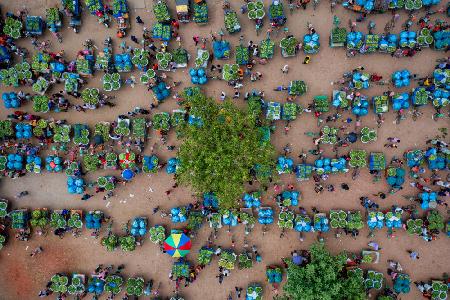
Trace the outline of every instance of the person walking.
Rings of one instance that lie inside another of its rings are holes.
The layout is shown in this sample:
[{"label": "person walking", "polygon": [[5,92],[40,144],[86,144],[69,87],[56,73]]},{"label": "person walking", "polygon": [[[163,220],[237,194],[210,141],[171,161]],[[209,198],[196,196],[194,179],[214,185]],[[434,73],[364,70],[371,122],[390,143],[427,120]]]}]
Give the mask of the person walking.
[{"label": "person walking", "polygon": [[289,70],[289,66],[287,65],[288,64],[284,65],[282,69],[281,69],[283,74],[288,74]]},{"label": "person walking", "polygon": [[139,44],[139,42],[136,36],[132,35],[131,34],[130,39],[137,44]]},{"label": "person walking", "polygon": [[410,257],[412,260],[416,260],[420,259],[419,254],[417,251],[408,250],[407,252],[408,252]]}]

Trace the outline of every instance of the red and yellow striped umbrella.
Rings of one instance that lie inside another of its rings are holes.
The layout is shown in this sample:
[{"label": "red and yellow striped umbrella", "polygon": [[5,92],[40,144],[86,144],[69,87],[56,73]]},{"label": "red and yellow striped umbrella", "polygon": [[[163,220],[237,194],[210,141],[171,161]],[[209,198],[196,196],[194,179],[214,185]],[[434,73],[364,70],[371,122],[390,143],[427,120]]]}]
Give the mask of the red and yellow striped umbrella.
[{"label": "red and yellow striped umbrella", "polygon": [[163,245],[166,252],[167,253],[173,257],[183,257],[187,255],[190,251],[191,247],[191,242],[190,238],[183,233],[172,233],[165,241]]}]

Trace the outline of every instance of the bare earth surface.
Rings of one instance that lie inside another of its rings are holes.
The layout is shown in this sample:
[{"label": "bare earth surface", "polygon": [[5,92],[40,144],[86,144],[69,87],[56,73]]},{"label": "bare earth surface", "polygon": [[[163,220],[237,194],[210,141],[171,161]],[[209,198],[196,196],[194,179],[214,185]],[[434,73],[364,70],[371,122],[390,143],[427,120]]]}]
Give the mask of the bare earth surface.
[{"label": "bare earth surface", "polygon": [[[69,235],[62,240],[51,236],[43,237],[33,236],[29,243],[11,240],[0,253],[0,299],[36,299],[39,292],[54,273],[91,272],[99,263],[117,265],[124,263],[126,267],[124,274],[128,276],[140,275],[147,279],[153,278],[155,282],[162,282],[162,294],[168,297],[174,289],[174,284],[167,278],[174,259],[161,253],[157,246],[148,241],[133,253],[108,252],[94,239],[85,232],[78,240]],[[284,102],[287,95],[271,91],[277,85],[286,84],[293,79],[304,80],[308,85],[308,93],[296,101],[304,105],[310,103],[313,95],[324,94],[331,95],[332,89],[330,82],[339,78],[341,74],[363,64],[368,72],[381,74],[387,79],[393,71],[406,68],[423,76],[432,73],[435,59],[445,54],[426,49],[411,59],[394,59],[390,55],[374,54],[347,59],[343,49],[332,49],[327,45],[332,19],[328,2],[323,1],[315,13],[310,6],[306,11],[299,10],[288,16],[287,24],[291,33],[301,39],[307,32],[306,21],[312,22],[321,36],[321,52],[313,56],[310,65],[302,65],[303,53],[292,59],[282,59],[278,46],[275,57],[265,66],[256,65],[256,70],[263,73],[263,80],[256,83],[246,83],[243,92],[256,88],[265,91],[266,99]],[[85,202],[78,196],[70,196],[66,190],[66,175],[59,174],[28,175],[17,180],[3,179],[0,183],[0,196],[12,200],[13,207],[79,208],[84,210],[101,209],[114,218],[114,231],[120,232],[122,224],[133,217],[141,215],[150,216],[150,225],[168,224],[169,219],[162,219],[157,215],[151,216],[153,208],[158,205],[165,210],[194,201],[189,188],[179,187],[168,197],[163,193],[173,185],[172,177],[160,171],[157,175],[141,175],[125,186],[117,188],[109,206],[99,194]],[[305,234],[305,242],[300,242],[295,232],[290,232],[281,240],[279,228],[274,223],[264,237],[261,232],[261,226],[257,225],[249,238],[249,243],[257,245],[264,261],[249,270],[234,270],[221,286],[215,277],[217,273],[217,259],[203,270],[196,281],[187,288],[182,288],[181,293],[187,299],[224,299],[237,285],[244,288],[251,282],[265,283],[265,266],[271,264],[281,264],[280,257],[287,257],[293,249],[306,249],[317,238],[315,233]],[[398,260],[414,281],[441,277],[443,272],[447,271],[450,259],[449,241],[442,233],[437,241],[429,243],[400,231],[391,239],[387,239],[385,230],[376,233],[375,240],[381,244],[381,263],[366,267],[386,273],[388,259]],[[312,182],[296,182],[294,175],[284,175],[279,179],[284,184],[293,183],[302,194],[301,204],[310,214],[313,206],[326,212],[332,209],[362,209],[358,197],[389,190],[384,180],[374,184],[366,169],[356,181],[351,181],[351,174],[332,176],[328,181],[337,187],[343,182],[350,184],[350,191],[325,192],[318,196],[314,193]],[[378,131],[378,142],[363,146],[367,151],[386,151],[388,161],[393,155],[401,156],[404,151],[416,147],[425,148],[424,140],[436,136],[438,127],[449,127],[448,118],[435,122],[431,120],[432,110],[430,106],[422,110],[425,114],[415,123],[410,117],[399,125],[393,124],[394,113],[388,113],[384,124]],[[148,108],[152,95],[139,83],[135,88],[125,87],[115,94],[117,106],[112,109],[104,107],[95,111],[60,113],[53,117],[92,125],[100,120],[111,121],[137,106]],[[65,49],[67,58],[73,58],[85,39],[92,38],[100,48],[106,36],[115,36],[115,23],[108,29],[96,23],[96,18],[84,13],[81,32],[77,35],[67,28],[63,30],[63,44],[59,44],[47,34],[46,38],[52,39],[53,50]],[[297,155],[303,150],[314,148],[312,141],[303,134],[308,131],[317,131],[316,120],[310,115],[304,114],[292,123],[292,128],[287,136],[283,134],[283,124],[279,123],[272,141],[280,152],[286,143],[292,143],[293,157],[299,162]],[[192,57],[195,50],[192,35],[206,37],[211,31],[216,32],[223,26],[223,14],[220,0],[209,0],[210,23],[202,28],[193,23],[181,26],[180,34]],[[325,235],[328,247],[335,253],[345,250],[359,252],[368,245],[367,230],[363,230],[355,241],[350,237],[334,238],[332,233]],[[134,22],[135,16],[140,15],[148,28],[154,22],[150,0],[129,0],[132,22],[131,34],[141,37],[141,27]],[[25,0],[21,1],[1,1],[2,11],[16,11],[25,5],[30,14],[45,15],[45,8],[60,2],[55,0]],[[243,228],[239,225],[230,235],[223,229],[216,244],[231,247],[231,235],[235,236],[237,252],[243,249]],[[406,183],[403,191],[378,202],[383,209],[395,204],[406,205],[406,200],[400,196],[416,194]],[[195,263],[198,249],[205,244],[210,231],[205,224],[193,242],[192,252],[186,258]],[[253,23],[244,15],[239,14],[245,40],[261,41],[265,35],[256,36]],[[208,94],[218,98],[222,89],[231,95],[233,91],[222,81],[211,81],[205,88]],[[168,74],[173,81],[183,80],[182,88],[189,85],[189,77],[186,69]],[[388,150],[382,147],[388,136],[401,137],[399,149]],[[377,31],[381,31],[391,15],[387,14],[372,17],[377,24]],[[346,25],[349,17],[357,16],[339,6],[336,13]],[[170,111],[176,107],[174,100],[169,100],[158,107],[157,111]],[[263,196],[263,203],[275,207],[272,188]],[[409,295],[402,295],[400,299],[420,299],[421,296],[413,286]],[[372,96],[382,93],[388,87],[371,87],[365,94]],[[363,125],[376,126],[374,113],[362,118]],[[409,248],[420,252],[420,260],[411,261],[406,253]],[[34,258],[29,257],[31,250],[40,245],[45,249],[43,253]],[[100,87],[100,73],[88,81],[88,86]],[[31,194],[21,200],[13,200],[16,193],[27,189]],[[174,155],[161,148],[156,153],[164,159]],[[263,299],[271,299],[274,294],[266,284]],[[280,70],[286,62],[290,67],[289,75],[283,75]],[[244,1],[232,0],[232,7],[237,11]],[[87,180],[93,180],[105,171],[87,175]],[[224,37],[238,45],[238,35]],[[29,40],[22,40],[21,44],[32,50]],[[326,155],[332,156],[331,147],[324,146]],[[0,113],[0,118],[4,119],[8,113],[4,108]],[[366,32],[367,21],[357,29]],[[175,10],[174,0],[169,2],[173,14]],[[176,143],[172,132],[168,144]],[[153,132],[149,144],[157,141]],[[284,34],[272,37],[278,42]],[[358,141],[353,147],[363,147]],[[114,40],[116,50],[120,41]],[[264,31],[269,23],[266,17]],[[63,88],[53,87],[54,92]],[[32,112],[29,104],[25,109]],[[406,19],[403,13],[401,23]],[[150,152],[148,146],[144,154]],[[395,32],[401,31],[398,25]],[[265,0],[267,9],[269,1]]]}]

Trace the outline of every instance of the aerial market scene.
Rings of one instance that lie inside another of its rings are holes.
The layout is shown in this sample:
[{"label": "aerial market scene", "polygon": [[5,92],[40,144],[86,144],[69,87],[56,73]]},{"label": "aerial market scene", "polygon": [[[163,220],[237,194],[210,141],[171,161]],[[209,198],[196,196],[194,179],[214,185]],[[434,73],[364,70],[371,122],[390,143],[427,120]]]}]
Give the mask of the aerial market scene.
[{"label": "aerial market scene", "polygon": [[450,220],[449,216],[450,176],[449,122],[450,114],[450,2],[438,0],[30,0],[14,1],[0,0],[0,299],[106,299],[341,300],[447,299],[450,285]]}]

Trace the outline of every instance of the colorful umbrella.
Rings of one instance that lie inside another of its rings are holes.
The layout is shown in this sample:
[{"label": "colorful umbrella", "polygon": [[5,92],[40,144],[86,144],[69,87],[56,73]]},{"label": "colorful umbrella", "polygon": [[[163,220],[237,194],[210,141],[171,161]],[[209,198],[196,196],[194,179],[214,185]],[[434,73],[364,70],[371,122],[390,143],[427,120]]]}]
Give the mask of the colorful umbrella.
[{"label": "colorful umbrella", "polygon": [[190,238],[183,233],[173,233],[165,240],[164,245],[164,249],[167,253],[173,257],[182,257],[186,256],[191,248],[191,242]]}]

